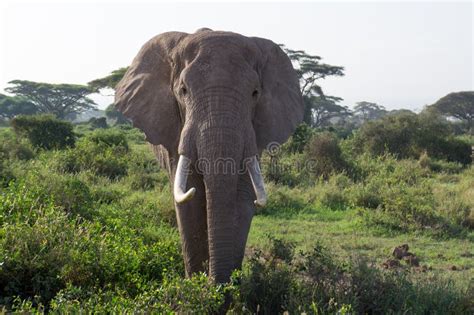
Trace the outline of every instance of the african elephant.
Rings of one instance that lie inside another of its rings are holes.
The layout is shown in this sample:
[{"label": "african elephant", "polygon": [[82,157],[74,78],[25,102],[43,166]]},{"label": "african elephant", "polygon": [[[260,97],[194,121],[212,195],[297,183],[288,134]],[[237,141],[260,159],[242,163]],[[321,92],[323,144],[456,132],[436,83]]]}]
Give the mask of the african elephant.
[{"label": "african elephant", "polygon": [[115,104],[120,111],[145,133],[147,139],[160,162],[168,171],[174,194],[176,212],[187,276],[199,271],[206,271],[215,282],[222,283],[229,281],[232,270],[241,267],[248,234],[256,206],[265,204],[266,196],[257,158],[270,142],[282,143],[287,140],[303,117],[303,103],[297,76],[288,57],[279,46],[267,39],[243,36],[237,33],[201,29],[192,34],[177,32],[167,32],[154,37],[143,46],[116,88]]}]

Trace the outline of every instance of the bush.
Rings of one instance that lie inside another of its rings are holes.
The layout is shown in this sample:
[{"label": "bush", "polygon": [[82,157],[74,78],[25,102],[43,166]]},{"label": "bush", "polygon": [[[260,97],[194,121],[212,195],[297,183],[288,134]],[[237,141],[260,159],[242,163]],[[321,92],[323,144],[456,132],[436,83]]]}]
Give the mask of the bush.
[{"label": "bush", "polygon": [[97,130],[85,136],[78,141],[76,148],[70,149],[55,156],[55,161],[51,162],[58,171],[76,173],[80,171],[91,170],[97,175],[107,177],[111,179],[117,179],[127,174],[129,156],[128,158],[129,146],[124,134],[114,130],[104,129],[102,130]]},{"label": "bush", "polygon": [[264,154],[261,159],[262,169],[266,180],[274,183],[293,187],[311,182],[311,178],[307,176],[306,168],[313,166],[305,161],[302,154],[287,154],[285,151],[280,154],[272,155],[268,154]]},{"label": "bush", "polygon": [[6,185],[10,181],[16,178],[15,177],[12,165],[16,162],[21,161],[26,161],[31,159],[35,157],[35,153],[32,148],[30,143],[25,139],[18,138],[11,130],[8,129],[0,131],[0,187]]},{"label": "bush", "polygon": [[463,164],[455,162],[451,162],[443,160],[435,160],[429,157],[426,151],[419,156],[418,162],[422,168],[427,168],[434,172],[442,172],[450,174],[460,173],[464,168]]},{"label": "bush", "polygon": [[[347,187],[343,195],[348,198],[351,205],[358,208],[363,208],[358,212],[364,216],[363,224],[375,226],[382,226],[389,229],[403,231],[427,231],[438,235],[442,234],[457,235],[464,232],[463,227],[469,214],[462,205],[454,201],[459,199],[459,193],[450,198],[444,197],[445,200],[452,200],[449,208],[437,197],[442,195],[437,189],[431,172],[421,165],[426,162],[417,162],[413,160],[405,160],[397,161],[393,156],[385,156],[373,159],[365,155],[359,157],[355,162],[358,168],[358,183]],[[457,205],[456,210],[448,210]]]},{"label": "bush", "polygon": [[35,154],[31,146],[28,142],[23,139],[19,138],[13,133],[9,130],[2,130],[0,133],[0,160],[15,160],[13,159],[22,160],[29,160],[35,157]]},{"label": "bush", "polygon": [[26,178],[25,183],[30,187],[37,187],[38,191],[42,190],[43,195],[52,198],[54,204],[64,210],[68,214],[74,217],[79,216],[85,219],[92,219],[95,211],[93,207],[94,203],[93,197],[88,186],[83,182],[74,176],[63,176],[45,172],[43,173],[33,173]]},{"label": "bush", "polygon": [[[81,287],[69,286],[58,293],[56,297],[51,303],[51,312],[63,314],[75,313],[108,313],[133,314],[137,313],[156,314],[173,314],[177,313],[182,314],[194,313],[201,314],[213,314],[217,312],[224,300],[225,294],[224,288],[212,284],[204,274],[198,274],[189,279],[183,279],[180,277],[170,277],[165,279],[161,285],[155,282],[143,285],[138,294],[134,296],[120,290],[97,290],[97,292],[85,292]],[[31,308],[24,308],[24,311],[31,311]]]},{"label": "bush", "polygon": [[[239,296],[235,298],[234,311],[248,310],[252,313],[275,314],[286,312],[293,314],[305,313],[320,314],[332,313],[345,314],[382,314],[405,313],[421,314],[434,313],[460,313],[469,312],[472,303],[471,299],[473,292],[459,290],[451,282],[437,278],[421,279],[402,271],[380,270],[363,258],[355,258],[343,263],[334,258],[329,249],[318,242],[312,251],[299,253],[287,261],[280,259],[277,252],[264,252],[258,249],[250,258],[240,277],[241,282]],[[285,245],[276,239],[270,241],[279,243],[269,248],[280,248]],[[290,244],[286,251],[294,252]]]},{"label": "bush", "polygon": [[427,152],[429,156],[438,159],[444,159],[453,162],[467,164],[471,162],[471,153],[469,144],[459,139],[453,138],[450,134],[449,125],[439,117],[432,114],[427,114],[401,113],[386,116],[381,119],[364,124],[360,129],[356,131],[352,143],[353,150],[359,154],[365,152],[377,156],[383,155],[387,153],[395,155],[398,158],[413,158],[418,159],[423,152]]},{"label": "bush", "polygon": [[256,214],[279,216],[287,217],[310,209],[307,208],[312,208],[312,198],[306,194],[299,188],[290,188],[285,186],[267,185],[267,189],[269,198],[265,207],[256,209]]},{"label": "bush", "polygon": [[332,173],[340,171],[346,167],[346,163],[342,157],[342,153],[337,139],[332,133],[320,133],[313,136],[305,148],[305,156],[308,161],[313,161],[312,166],[310,171],[313,176],[320,177],[327,179]]},{"label": "bush", "polygon": [[0,196],[0,260],[2,264],[0,270],[0,305],[11,305],[15,296],[25,299],[32,299],[45,305],[69,284],[93,291],[97,289],[116,288],[131,296],[136,295],[145,284],[153,281],[160,285],[166,274],[183,276],[184,272],[178,239],[169,229],[160,233],[161,237],[155,237],[152,243],[146,244],[136,234],[144,225],[135,230],[120,224],[102,225],[98,223],[74,220],[54,204],[53,198],[47,198],[33,188],[22,184],[12,183]]},{"label": "bush", "polygon": [[90,124],[93,129],[103,129],[108,128],[107,122],[105,117],[95,118],[97,117],[93,117],[89,119],[88,123]]},{"label": "bush", "polygon": [[298,126],[293,134],[289,140],[287,144],[285,144],[285,145],[291,153],[302,153],[305,147],[315,132],[315,130],[305,123],[303,123]]},{"label": "bush", "polygon": [[37,115],[35,116],[18,116],[11,120],[11,124],[15,132],[19,135],[27,137],[34,147],[48,150],[55,149],[65,149],[63,148],[74,146],[75,142],[75,137],[72,124],[68,122],[59,120],[49,115]]}]

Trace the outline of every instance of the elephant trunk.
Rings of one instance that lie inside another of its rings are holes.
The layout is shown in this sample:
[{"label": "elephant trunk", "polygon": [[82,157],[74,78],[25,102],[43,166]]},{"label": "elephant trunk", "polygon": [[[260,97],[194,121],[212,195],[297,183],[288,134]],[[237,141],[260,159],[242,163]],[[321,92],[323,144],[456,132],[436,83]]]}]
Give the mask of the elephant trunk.
[{"label": "elephant trunk", "polygon": [[230,95],[228,90],[227,93],[216,94],[201,98],[202,103],[198,104],[198,116],[203,115],[197,128],[190,134],[194,134],[196,141],[197,168],[202,175],[205,188],[208,234],[209,260],[209,275],[218,283],[224,283],[229,281],[232,270],[237,265],[235,247],[236,237],[240,232],[237,211],[239,178],[244,168],[244,158],[256,155],[256,145],[254,133],[250,121],[247,117],[248,113],[242,112],[242,103],[237,95]]}]

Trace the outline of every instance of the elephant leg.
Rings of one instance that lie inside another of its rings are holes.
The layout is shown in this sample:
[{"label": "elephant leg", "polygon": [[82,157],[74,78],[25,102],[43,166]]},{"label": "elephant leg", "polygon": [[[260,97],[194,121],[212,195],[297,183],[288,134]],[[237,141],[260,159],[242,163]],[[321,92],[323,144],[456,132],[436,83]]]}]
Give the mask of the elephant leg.
[{"label": "elephant leg", "polygon": [[255,210],[254,199],[255,201],[255,196],[249,175],[247,174],[240,175],[238,186],[238,201],[236,209],[237,209],[235,224],[234,254],[234,269],[240,269],[241,267],[245,252],[246,245],[251,223]]},{"label": "elephant leg", "polygon": [[[188,177],[188,183],[189,187],[195,187],[197,190],[193,199],[184,204],[180,205],[175,204],[177,222],[182,246],[182,251],[185,264],[186,275],[189,277],[194,273],[202,271],[207,271],[207,263],[209,259],[206,206],[205,191],[202,180],[194,169],[192,174]],[[168,171],[171,186],[172,188],[178,160],[177,156],[170,156],[167,150],[161,146],[152,145],[152,149],[156,156],[161,166]]]},{"label": "elephant leg", "polygon": [[208,234],[206,208],[205,190],[202,183],[202,180],[198,180],[195,175],[188,177],[189,187],[196,187],[196,192],[194,198],[185,204],[180,205],[176,205],[176,212],[179,231],[181,239],[182,249],[185,264],[186,276],[189,277],[194,273],[199,272],[206,272],[208,267],[207,264],[209,259]]}]

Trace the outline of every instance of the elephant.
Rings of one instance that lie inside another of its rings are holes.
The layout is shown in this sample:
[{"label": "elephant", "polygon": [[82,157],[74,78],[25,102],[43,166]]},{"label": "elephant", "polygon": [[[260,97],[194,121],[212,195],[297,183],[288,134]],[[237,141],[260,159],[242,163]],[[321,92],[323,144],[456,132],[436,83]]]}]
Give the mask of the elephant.
[{"label": "elephant", "polygon": [[177,220],[187,278],[197,272],[207,272],[214,283],[225,283],[229,281],[233,270],[241,267],[250,226],[256,207],[265,205],[266,197],[263,178],[259,165],[259,158],[268,144],[285,142],[302,120],[304,108],[298,77],[289,58],[277,44],[264,38],[248,37],[236,33],[202,28],[193,33],[168,32],[155,36],[143,46],[116,87],[115,105],[137,128],[141,129],[160,163],[167,170],[173,190]]}]

